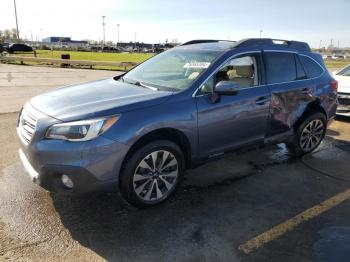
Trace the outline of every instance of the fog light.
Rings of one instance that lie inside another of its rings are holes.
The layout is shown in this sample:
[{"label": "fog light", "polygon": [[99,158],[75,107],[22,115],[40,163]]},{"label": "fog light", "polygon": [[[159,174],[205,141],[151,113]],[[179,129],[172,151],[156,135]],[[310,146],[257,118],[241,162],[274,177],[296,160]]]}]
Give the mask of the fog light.
[{"label": "fog light", "polygon": [[74,185],[73,182],[67,175],[63,174],[61,177],[61,182],[62,180],[63,185],[69,189],[72,189]]}]

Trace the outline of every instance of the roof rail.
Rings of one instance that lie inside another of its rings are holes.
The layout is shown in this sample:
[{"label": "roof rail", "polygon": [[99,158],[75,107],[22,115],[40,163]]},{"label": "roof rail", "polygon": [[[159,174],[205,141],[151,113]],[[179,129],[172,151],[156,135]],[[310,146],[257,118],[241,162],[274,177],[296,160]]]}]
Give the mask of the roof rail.
[{"label": "roof rail", "polygon": [[307,43],[303,42],[286,40],[277,39],[263,38],[251,38],[249,39],[245,39],[241,40],[237,43],[235,47],[260,47],[265,46],[263,47],[274,45],[278,45],[283,46],[302,51],[311,51],[310,47]]},{"label": "roof rail", "polygon": [[235,41],[221,40],[214,40],[208,39],[205,39],[201,40],[193,40],[183,43],[182,46],[194,44],[207,43],[216,43],[222,41],[230,42],[234,42]]}]

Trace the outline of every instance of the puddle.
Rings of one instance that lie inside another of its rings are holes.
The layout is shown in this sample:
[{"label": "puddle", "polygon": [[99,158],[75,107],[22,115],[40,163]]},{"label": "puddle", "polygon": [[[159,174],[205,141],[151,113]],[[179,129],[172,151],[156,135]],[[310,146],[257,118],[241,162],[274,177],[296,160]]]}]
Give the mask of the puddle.
[{"label": "puddle", "polygon": [[245,178],[254,175],[262,174],[266,168],[277,165],[292,163],[298,159],[289,154],[288,150],[284,144],[279,144],[277,145],[269,145],[264,148],[259,148],[239,151],[235,153],[231,153],[224,156],[223,158],[209,162],[197,168],[193,169],[187,171],[186,180],[184,183],[186,189],[193,188],[209,188],[221,185],[228,185]]}]

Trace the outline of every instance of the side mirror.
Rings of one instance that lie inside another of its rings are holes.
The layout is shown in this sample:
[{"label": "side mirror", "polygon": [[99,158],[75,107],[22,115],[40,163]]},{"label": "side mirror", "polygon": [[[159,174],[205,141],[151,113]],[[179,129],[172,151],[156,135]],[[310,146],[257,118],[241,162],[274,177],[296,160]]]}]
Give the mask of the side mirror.
[{"label": "side mirror", "polygon": [[233,81],[221,81],[217,83],[215,87],[212,99],[212,102],[215,103],[219,101],[220,96],[224,95],[226,96],[230,96],[237,95],[239,91],[240,87],[239,84]]}]

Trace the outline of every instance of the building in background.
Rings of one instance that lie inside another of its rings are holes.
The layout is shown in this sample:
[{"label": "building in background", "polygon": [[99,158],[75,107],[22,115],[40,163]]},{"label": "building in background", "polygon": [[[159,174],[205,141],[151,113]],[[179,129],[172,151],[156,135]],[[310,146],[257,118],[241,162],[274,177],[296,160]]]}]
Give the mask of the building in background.
[{"label": "building in background", "polygon": [[87,41],[73,40],[69,37],[63,37],[49,36],[51,37],[44,38],[42,41],[42,42],[47,43],[57,43],[74,44],[87,44]]}]

